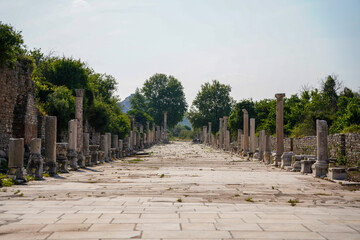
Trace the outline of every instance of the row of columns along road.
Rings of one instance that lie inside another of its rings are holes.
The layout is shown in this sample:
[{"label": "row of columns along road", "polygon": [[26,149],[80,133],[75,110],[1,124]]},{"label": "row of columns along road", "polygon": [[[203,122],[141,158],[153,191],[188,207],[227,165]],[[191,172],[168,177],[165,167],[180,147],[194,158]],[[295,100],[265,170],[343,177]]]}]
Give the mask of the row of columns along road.
[{"label": "row of columns along road", "polygon": [[[9,150],[8,169],[7,176],[15,181],[19,183],[26,181],[26,175],[32,176],[37,180],[42,179],[44,171],[52,177],[58,173],[67,173],[70,169],[75,171],[80,168],[113,161],[113,160],[126,157],[160,142],[165,143],[169,143],[167,132],[167,112],[163,111],[164,117],[164,122],[163,127],[159,126],[150,130],[150,122],[146,122],[146,132],[142,124],[136,123],[134,117],[130,116],[131,128],[127,138],[121,139],[116,135],[108,132],[102,135],[98,132],[88,133],[83,130],[83,105],[84,89],[76,89],[76,96],[75,119],[68,121],[68,141],[57,143],[57,116],[45,116],[45,138],[32,138],[30,145],[30,156],[25,171],[24,164],[24,138],[10,138],[9,145]],[[42,141],[44,144],[44,154],[42,154],[41,147]]]},{"label": "row of columns along road", "polygon": [[[317,155],[295,155],[292,151],[288,152],[284,152],[284,115],[283,111],[284,107],[284,93],[275,94],[276,100],[276,151],[272,153],[271,144],[271,136],[266,134],[265,130],[260,130],[257,139],[255,136],[255,118],[250,118],[250,134],[249,131],[249,117],[247,109],[242,109],[243,113],[243,129],[238,129],[236,141],[231,141],[230,133],[227,129],[228,121],[227,115],[219,119],[219,133],[216,137],[211,131],[211,121],[208,126],[203,126],[203,132],[200,136],[200,141],[214,148],[235,153],[254,161],[258,161],[278,167],[282,168],[288,171],[300,172],[303,174],[311,174],[315,177],[322,177],[326,176],[330,179],[335,180],[344,180],[347,175],[344,168],[336,167],[329,161],[327,136],[328,138],[328,126],[326,121],[322,120],[316,120],[317,148]],[[258,147],[256,150],[256,141]]]}]

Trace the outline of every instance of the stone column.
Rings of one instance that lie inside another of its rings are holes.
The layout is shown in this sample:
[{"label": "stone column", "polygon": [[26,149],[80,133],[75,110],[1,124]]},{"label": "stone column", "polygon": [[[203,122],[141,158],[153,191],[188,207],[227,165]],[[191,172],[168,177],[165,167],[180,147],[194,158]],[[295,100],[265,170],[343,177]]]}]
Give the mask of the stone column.
[{"label": "stone column", "polygon": [[34,178],[38,180],[43,178],[43,159],[41,155],[41,138],[32,138],[30,144],[30,155],[27,167],[27,174],[34,177]]},{"label": "stone column", "polygon": [[85,168],[85,160],[83,154],[83,101],[84,89],[77,89],[75,90],[76,94],[76,98],[75,115],[75,119],[77,119],[77,138],[76,149],[78,160],[78,166],[83,168],[84,166]]},{"label": "stone column", "polygon": [[96,165],[98,164],[99,154],[99,150],[98,152],[99,146],[100,145],[89,145],[89,148],[91,156],[90,165]]},{"label": "stone column", "polygon": [[321,177],[326,176],[328,169],[329,162],[328,153],[328,139],[327,141],[328,133],[328,126],[326,121],[324,120],[316,120],[317,145],[317,159],[314,165],[312,165],[312,171],[313,171],[312,175],[315,177]]},{"label": "stone column", "polygon": [[250,118],[250,151],[253,155],[255,152],[255,118]]},{"label": "stone column", "polygon": [[76,170],[78,169],[77,152],[76,153],[77,145],[77,120],[75,119],[69,121],[68,130],[69,139],[68,142],[68,152],[67,157],[69,160],[71,169],[75,171]]},{"label": "stone column", "polygon": [[113,158],[117,159],[119,158],[118,149],[118,135],[112,135],[112,144]]},{"label": "stone column", "polygon": [[57,173],[56,153],[57,123],[57,117],[55,116],[46,116],[45,121],[45,171],[51,176],[56,175]]},{"label": "stone column", "polygon": [[110,162],[112,160],[111,147],[111,133],[107,133],[109,132],[105,133],[105,134],[107,137],[107,155],[105,159],[106,162]]},{"label": "stone column", "polygon": [[208,122],[208,143],[210,146],[212,142],[211,139],[211,127],[212,123],[210,122]]},{"label": "stone column", "polygon": [[156,142],[156,136],[155,123],[153,123],[152,139],[152,142]]},{"label": "stone column", "polygon": [[95,132],[92,137],[92,144],[96,145],[100,145],[100,140],[101,142],[100,138],[101,140],[101,136],[100,132]]},{"label": "stone column", "polygon": [[286,95],[283,93],[279,93],[275,95],[277,101],[276,110],[276,142],[277,140],[276,149],[276,155],[274,161],[274,165],[276,166],[280,166],[281,161],[281,157],[284,151],[284,145],[283,140],[284,136],[283,129],[283,99]]},{"label": "stone column", "polygon": [[219,118],[219,149],[222,149],[223,145],[223,118]]},{"label": "stone column", "polygon": [[243,155],[246,157],[249,151],[249,128],[248,111],[246,109],[242,109],[243,113],[243,124],[244,140],[244,144]]},{"label": "stone column", "polygon": [[59,172],[64,173],[68,173],[68,160],[67,155],[68,143],[56,143],[56,159],[58,166],[58,168]]},{"label": "stone column", "polygon": [[164,138],[166,142],[168,141],[167,130],[167,111],[165,111],[163,112],[164,116]]},{"label": "stone column", "polygon": [[157,141],[160,141],[160,133],[161,135],[160,130],[160,126],[155,127],[157,128],[156,133],[156,137]]},{"label": "stone column", "polygon": [[121,139],[118,140],[119,144],[118,142],[119,146],[119,158],[123,158],[124,157],[123,152],[123,140]]},{"label": "stone column", "polygon": [[264,157],[265,149],[266,136],[265,135],[265,130],[261,130],[259,133],[259,160],[263,161]]},{"label": "stone column", "polygon": [[148,121],[146,121],[146,138],[147,136],[146,141],[148,146],[151,142],[150,131],[150,124],[149,126],[150,122]]},{"label": "stone column", "polygon": [[238,129],[237,142],[237,146],[238,150],[237,148],[238,153],[240,153],[242,149],[241,148],[241,142],[242,130],[240,129]]},{"label": "stone column", "polygon": [[226,143],[225,148],[226,151],[230,151],[230,134],[229,130],[226,130],[226,136],[225,134],[226,138],[225,143]]},{"label": "stone column", "polygon": [[101,135],[100,150],[101,150],[100,154],[100,158],[99,159],[100,163],[104,163],[106,158],[107,158],[108,154],[108,137],[105,133],[104,135]]},{"label": "stone column", "polygon": [[227,134],[226,136],[227,129],[228,117],[224,116],[223,119],[223,149],[226,150],[227,150]]},{"label": "stone column", "polygon": [[208,133],[207,130],[207,126],[203,126],[203,142],[206,146],[207,141],[207,137]]},{"label": "stone column", "polygon": [[10,178],[19,183],[26,182],[26,173],[24,167],[24,138],[10,138],[9,147],[9,153],[8,168],[7,177]]},{"label": "stone column", "polygon": [[89,133],[84,133],[83,136],[83,154],[85,162],[85,166],[89,166],[91,165],[90,161],[90,157],[89,140],[90,136]]},{"label": "stone column", "polygon": [[266,135],[265,140],[265,149],[264,162],[270,164],[271,150],[271,137],[270,135]]}]

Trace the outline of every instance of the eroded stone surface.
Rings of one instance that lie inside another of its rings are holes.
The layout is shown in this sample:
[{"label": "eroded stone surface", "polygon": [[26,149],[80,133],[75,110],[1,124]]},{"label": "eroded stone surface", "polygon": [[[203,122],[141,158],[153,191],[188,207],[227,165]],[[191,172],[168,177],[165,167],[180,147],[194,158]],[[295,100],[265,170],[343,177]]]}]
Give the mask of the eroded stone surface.
[{"label": "eroded stone surface", "polygon": [[[26,184],[1,189],[0,196],[1,213],[0,218],[0,239],[104,239],[108,238],[177,239],[225,239],[238,238],[289,239],[360,239],[360,214],[359,191],[354,191],[338,184],[298,173],[288,172],[257,162],[251,162],[239,157],[202,145],[176,142],[172,144],[155,146],[147,150],[153,154],[142,157],[141,161],[128,158],[60,175],[59,177],[46,177],[44,181],[33,181]],[[289,201],[296,198],[299,202],[292,207]],[[19,190],[23,195],[13,194]]]}]

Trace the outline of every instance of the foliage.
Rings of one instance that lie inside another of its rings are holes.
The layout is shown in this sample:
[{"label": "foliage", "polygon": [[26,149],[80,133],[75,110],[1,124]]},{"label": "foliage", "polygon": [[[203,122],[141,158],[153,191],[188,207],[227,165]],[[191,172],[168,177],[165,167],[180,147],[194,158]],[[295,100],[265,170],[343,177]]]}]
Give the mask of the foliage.
[{"label": "foliage", "polygon": [[130,99],[130,105],[131,105],[130,109],[133,110],[137,110],[148,114],[148,110],[149,110],[148,104],[145,97],[140,91],[138,88],[137,88],[134,94]]},{"label": "foliage", "polygon": [[167,119],[168,127],[170,128],[174,126],[182,120],[187,108],[187,104],[185,99],[185,95],[181,83],[177,79],[172,76],[168,76],[164,74],[155,74],[146,80],[141,91],[145,98],[148,105],[148,109],[147,113],[154,118],[156,125],[163,125],[163,111],[167,111]]},{"label": "foliage", "polygon": [[24,54],[23,43],[23,39],[21,33],[21,31],[16,31],[11,25],[5,24],[0,21],[0,66],[6,66],[11,68],[15,67],[17,61],[19,56]]},{"label": "foliage", "polygon": [[191,123],[194,128],[202,128],[202,126],[208,126],[208,122],[212,122],[212,132],[215,133],[219,130],[219,118],[222,118],[224,116],[229,116],[232,109],[233,104],[233,100],[230,96],[231,87],[229,85],[221,84],[218,80],[213,80],[212,83],[206,83],[202,85],[200,90],[194,100],[191,108],[187,116]]},{"label": "foliage", "polygon": [[[336,76],[329,76],[323,81],[320,89],[304,90],[298,94],[291,95],[290,97],[284,98],[284,132],[286,136],[298,137],[316,134],[316,119],[326,120],[329,126],[329,134],[340,133],[356,133],[360,132],[360,98],[359,94],[345,87],[342,92],[338,93],[340,89],[341,83]],[[238,102],[230,116],[229,121],[229,129],[233,135],[237,135],[237,129],[243,129],[243,114],[241,110],[243,108],[247,109],[249,113],[249,118],[254,117],[256,120],[256,127],[257,131],[265,129],[267,134],[275,134],[276,128],[276,99],[265,99],[254,102],[252,100],[245,99]]]},{"label": "foliage", "polygon": [[153,125],[154,120],[151,116],[144,112],[137,109],[132,109],[127,112],[128,117],[129,116],[133,116],[135,117],[135,121],[141,124],[146,128],[147,124],[146,123],[148,120],[151,124],[150,125],[150,130],[152,127],[152,123]]},{"label": "foliage", "polygon": [[72,94],[72,91],[65,86],[56,87],[52,93],[48,95],[47,102],[43,105],[45,105],[45,109],[48,115],[57,116],[57,131],[59,136],[61,132],[67,129],[68,123],[69,120],[74,119],[75,115],[75,98]]},{"label": "foliage", "polygon": [[84,117],[95,130],[102,133],[107,132],[114,134],[118,134],[121,138],[125,137],[130,128],[130,124],[129,120],[123,112],[117,102],[119,101],[118,97],[114,95],[117,83],[114,77],[110,75],[97,73],[80,60],[76,60],[72,58],[45,56],[40,49],[35,49],[29,52],[35,63],[37,64],[32,76],[35,83],[37,105],[44,114],[50,115],[54,115],[58,117],[58,131],[61,132],[67,129],[68,121],[75,117],[75,89],[85,89],[83,103]]}]

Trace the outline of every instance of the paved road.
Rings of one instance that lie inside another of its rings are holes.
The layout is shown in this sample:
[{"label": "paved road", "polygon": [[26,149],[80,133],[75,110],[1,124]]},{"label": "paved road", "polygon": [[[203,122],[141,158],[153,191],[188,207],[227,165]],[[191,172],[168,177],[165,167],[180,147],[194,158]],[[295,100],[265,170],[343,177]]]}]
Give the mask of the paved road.
[{"label": "paved road", "polygon": [[[231,154],[217,151],[205,146],[177,142],[169,145],[157,146],[147,150],[151,155],[138,159],[128,158],[124,161],[118,161],[63,175],[57,178],[48,178],[44,181],[33,181],[24,186],[16,186],[0,189],[0,239],[134,239],[254,239],[360,239],[360,194],[358,190],[320,179],[315,179],[309,175],[288,172],[255,162],[250,162]],[[288,200],[295,200],[295,206],[291,206]]]}]

